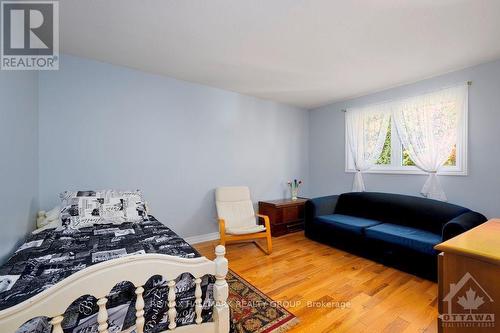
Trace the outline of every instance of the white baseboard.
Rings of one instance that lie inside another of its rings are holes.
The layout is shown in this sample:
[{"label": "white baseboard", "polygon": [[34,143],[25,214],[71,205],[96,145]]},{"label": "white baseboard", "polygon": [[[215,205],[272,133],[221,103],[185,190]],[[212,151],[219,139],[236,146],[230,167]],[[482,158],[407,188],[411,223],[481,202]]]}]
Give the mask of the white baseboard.
[{"label": "white baseboard", "polygon": [[201,235],[188,237],[184,238],[189,244],[194,244],[209,241],[215,240],[220,238],[220,236],[218,232],[214,232],[214,233],[205,234]]}]

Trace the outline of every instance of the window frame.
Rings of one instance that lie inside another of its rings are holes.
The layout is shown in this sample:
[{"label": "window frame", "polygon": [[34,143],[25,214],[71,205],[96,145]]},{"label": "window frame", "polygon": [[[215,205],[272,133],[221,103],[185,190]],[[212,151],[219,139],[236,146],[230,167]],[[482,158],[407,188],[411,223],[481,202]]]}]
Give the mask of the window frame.
[{"label": "window frame", "polygon": [[[380,174],[399,174],[426,175],[428,174],[415,166],[402,166],[402,156],[403,148],[396,131],[395,125],[391,118],[391,164],[387,165],[375,165],[371,168],[363,173]],[[465,107],[457,131],[456,166],[442,166],[438,173],[439,175],[468,176],[468,107]],[[354,163],[348,143],[347,134],[347,122],[344,119],[345,162],[345,173],[355,173]]]}]

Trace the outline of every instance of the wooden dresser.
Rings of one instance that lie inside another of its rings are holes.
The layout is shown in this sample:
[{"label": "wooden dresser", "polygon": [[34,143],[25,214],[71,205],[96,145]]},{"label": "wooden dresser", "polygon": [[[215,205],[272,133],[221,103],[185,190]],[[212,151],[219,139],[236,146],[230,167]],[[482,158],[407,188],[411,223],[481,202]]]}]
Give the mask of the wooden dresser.
[{"label": "wooden dresser", "polygon": [[304,206],[307,199],[303,198],[299,198],[296,200],[286,199],[267,201],[259,201],[259,213],[265,215],[269,216],[270,220],[272,237],[275,237],[287,234],[296,231],[303,230],[304,226]]},{"label": "wooden dresser", "polygon": [[500,331],[500,219],[493,219],[445,242],[438,244],[435,248],[441,252],[438,257],[438,308],[440,315],[438,321],[438,331],[445,333],[456,333],[460,332],[467,333],[494,333]]}]

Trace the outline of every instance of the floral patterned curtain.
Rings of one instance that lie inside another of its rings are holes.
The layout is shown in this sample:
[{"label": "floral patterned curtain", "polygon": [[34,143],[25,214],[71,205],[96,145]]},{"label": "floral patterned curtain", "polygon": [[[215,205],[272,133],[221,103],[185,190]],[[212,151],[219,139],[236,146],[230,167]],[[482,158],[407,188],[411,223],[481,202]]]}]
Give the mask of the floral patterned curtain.
[{"label": "floral patterned curtain", "polygon": [[349,109],[346,114],[346,126],[349,149],[353,158],[356,171],[352,189],[353,192],[361,192],[366,190],[362,176],[362,172],[371,168],[377,161],[382,151],[387,133],[390,119],[390,114],[384,107],[374,107],[355,109]]},{"label": "floral patterned curtain", "polygon": [[447,197],[437,177],[439,170],[448,159],[457,141],[458,130],[463,109],[467,107],[468,86],[465,85],[446,89],[420,96],[403,100],[392,105],[392,113],[398,136],[404,147],[417,167],[429,174],[427,179],[421,191],[422,195],[428,198],[446,201]]}]

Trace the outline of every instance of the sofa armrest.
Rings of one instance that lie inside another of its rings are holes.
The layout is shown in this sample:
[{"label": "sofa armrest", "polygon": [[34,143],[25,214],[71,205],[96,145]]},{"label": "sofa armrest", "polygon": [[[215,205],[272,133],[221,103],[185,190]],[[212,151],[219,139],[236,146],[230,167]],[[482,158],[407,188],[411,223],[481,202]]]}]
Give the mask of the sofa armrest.
[{"label": "sofa armrest", "polygon": [[448,222],[444,225],[442,230],[442,234],[443,242],[454,237],[487,221],[485,216],[477,212],[469,211],[458,216],[454,218]]},{"label": "sofa armrest", "polygon": [[315,217],[323,215],[333,214],[336,206],[339,195],[332,195],[330,196],[321,197],[308,200],[305,204],[305,223],[307,224],[312,222]]}]

